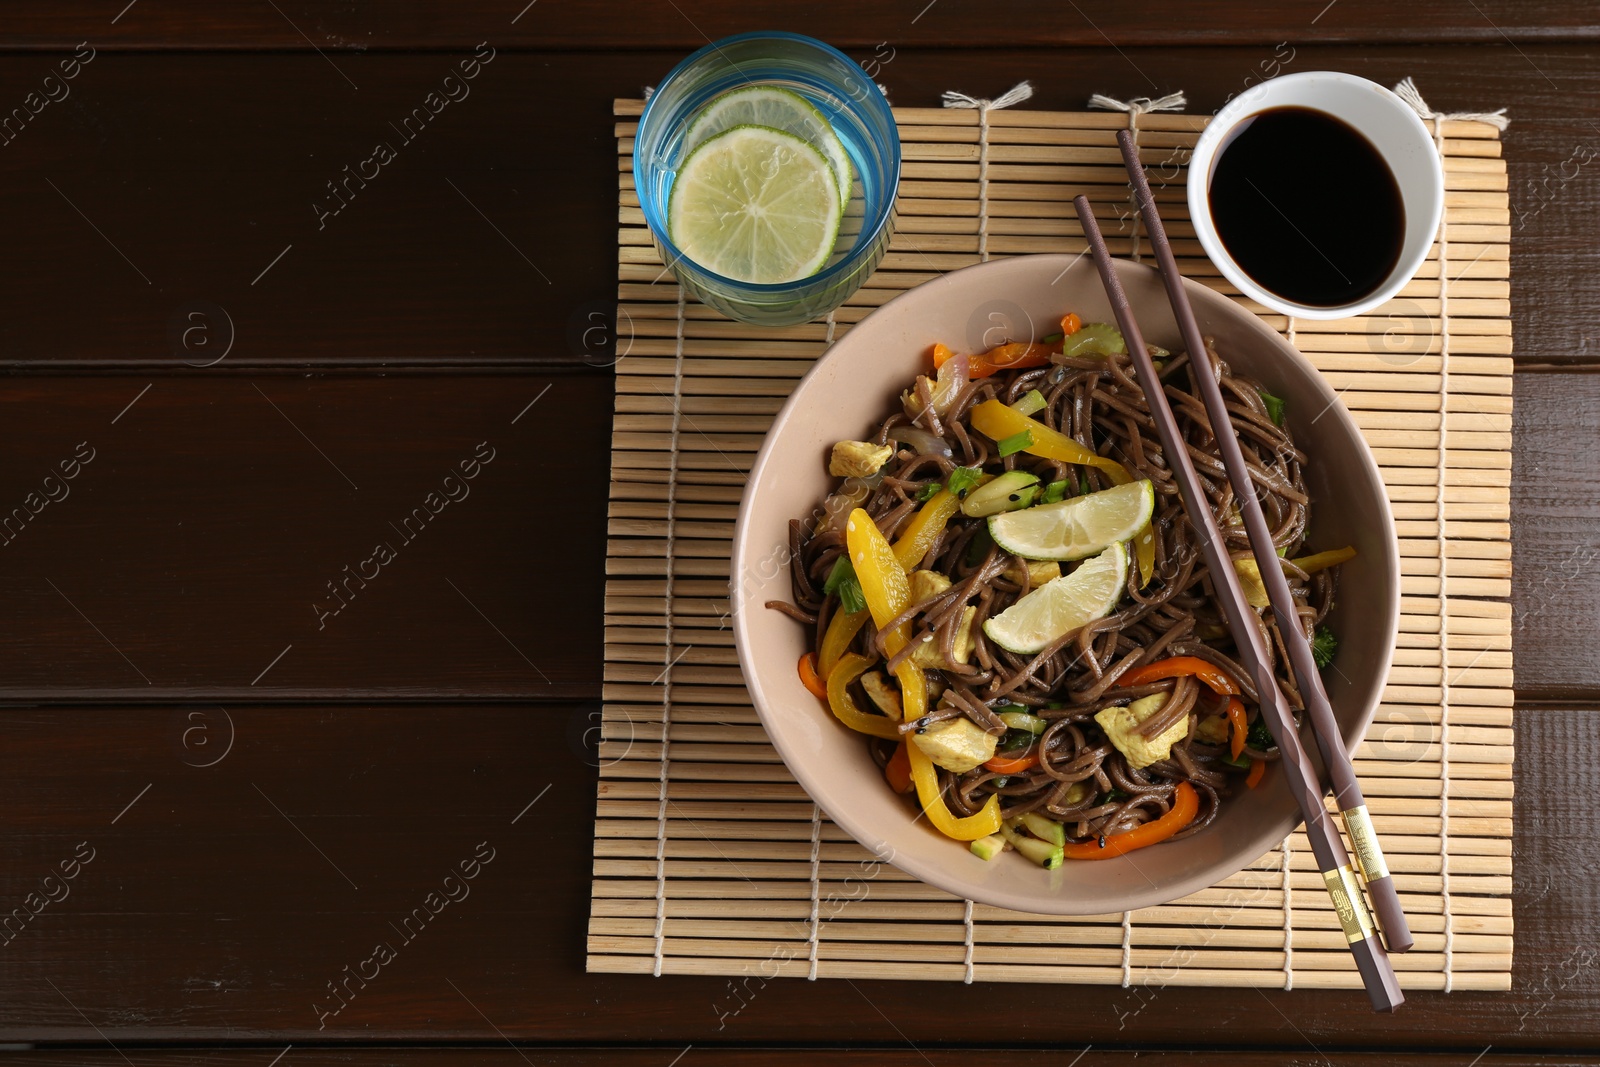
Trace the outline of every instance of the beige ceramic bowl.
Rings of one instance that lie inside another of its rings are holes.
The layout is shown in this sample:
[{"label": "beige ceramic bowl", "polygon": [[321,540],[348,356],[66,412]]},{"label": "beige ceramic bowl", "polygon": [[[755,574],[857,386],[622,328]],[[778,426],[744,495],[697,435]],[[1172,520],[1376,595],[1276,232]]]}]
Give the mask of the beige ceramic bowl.
[{"label": "beige ceramic bowl", "polygon": [[[1051,255],[1014,258],[960,270],[915,288],[871,314],[816,363],[778,416],[753,469],[739,517],[733,555],[733,602],[739,655],[756,710],[788,768],[828,816],[879,857],[924,881],[964,898],[1029,913],[1106,914],[1167,902],[1208,886],[1238,871],[1271,849],[1301,820],[1276,767],[1261,787],[1231,799],[1212,826],[1190,838],[1104,861],[1072,863],[1048,872],[1010,853],[986,863],[914,817],[909,803],[886,787],[862,736],[843,728],[798,681],[795,662],[809,648],[806,629],[763,603],[789,597],[787,522],[813,511],[833,486],[824,466],[833,442],[869,436],[924,364],[935,340],[965,352],[1006,340],[1046,336],[1063,313],[1075,311],[1086,321],[1111,321],[1112,313],[1090,259]],[[1351,419],[1319,372],[1258,319],[1205,287],[1187,284],[1200,325],[1235,370],[1257,378],[1288,403],[1288,420],[1298,445],[1313,457],[1306,479],[1314,500],[1311,544],[1318,549],[1353,544],[1360,555],[1345,566],[1331,624],[1340,642],[1335,668],[1324,680],[1347,747],[1353,751],[1375,712],[1390,663],[1399,608],[1398,552],[1393,522],[1377,466]],[[1119,272],[1149,342],[1177,350],[1182,345],[1158,275],[1152,268],[1119,261]],[[1309,727],[1301,735],[1315,752]]]}]

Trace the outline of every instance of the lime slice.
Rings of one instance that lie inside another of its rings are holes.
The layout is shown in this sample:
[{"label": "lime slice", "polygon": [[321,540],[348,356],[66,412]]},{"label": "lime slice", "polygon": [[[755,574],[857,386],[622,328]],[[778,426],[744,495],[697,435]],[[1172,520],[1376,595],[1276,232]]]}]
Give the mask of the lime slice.
[{"label": "lime slice", "polygon": [[797,280],[817,273],[826,264],[836,241],[843,209],[831,168],[819,150],[793,134],[762,126],[737,126],[702,142],[678,169],[667,212],[669,237],[692,262],[724,276],[746,282],[773,284]]},{"label": "lime slice", "polygon": [[733,90],[715,98],[698,113],[684,135],[683,152],[686,156],[702,143],[738,125],[765,126],[798,136],[819,150],[827,159],[836,177],[842,202],[850,199],[853,174],[848,155],[828,119],[817,107],[795,92],[775,86],[758,85]]},{"label": "lime slice", "polygon": [[1035,654],[1065,635],[1111,612],[1122,597],[1128,574],[1127,545],[1118,543],[1082,563],[1070,574],[1047,582],[983,624],[985,634],[1003,649],[1019,654]]},{"label": "lime slice", "polygon": [[1154,500],[1152,484],[1147,478],[1086,495],[989,517],[989,532],[1002,549],[1025,558],[1043,560],[1078,560],[1099,552],[1112,543],[1131,539],[1152,517]]}]

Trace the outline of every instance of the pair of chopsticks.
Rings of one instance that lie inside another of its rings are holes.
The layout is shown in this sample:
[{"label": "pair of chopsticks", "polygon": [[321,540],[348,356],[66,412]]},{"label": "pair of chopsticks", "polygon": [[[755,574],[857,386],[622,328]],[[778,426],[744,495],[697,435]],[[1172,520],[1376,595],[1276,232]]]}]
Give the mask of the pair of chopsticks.
[{"label": "pair of chopsticks", "polygon": [[[1402,954],[1414,944],[1351,764],[1347,755],[1309,643],[1305,638],[1256,493],[1248,475],[1235,433],[1216,433],[1224,465],[1241,510],[1250,544],[1333,786],[1337,805],[1342,815],[1388,951]],[[1147,225],[1166,289],[1191,359],[1199,369],[1210,365],[1207,353],[1132,137],[1124,130],[1118,140]],[[1201,373],[1200,391],[1213,429],[1231,424],[1215,375]]]},{"label": "pair of chopsticks", "polygon": [[[1241,509],[1248,537],[1296,678],[1354,850],[1357,863],[1379,921],[1380,931],[1389,952],[1404,953],[1414,943],[1352,766],[1348,758],[1310,646],[1303,635],[1292,596],[1277,558],[1257,494],[1250,483],[1235,433],[1217,434],[1223,461]],[[1171,304],[1175,310],[1186,347],[1203,354],[1200,366],[1205,366],[1209,360],[1132,137],[1125,133],[1118,138],[1126,166],[1137,192]],[[1212,427],[1230,425],[1216,377],[1202,375],[1201,392]]]},{"label": "pair of chopsticks", "polygon": [[[1270,652],[1247,601],[1130,306],[1086,196],[1073,202],[1116,316],[1190,522],[1198,536],[1215,591],[1246,670],[1256,682],[1263,717],[1280,750],[1285,776],[1305,820],[1308,837],[1375,1011],[1392,1011],[1405,1001],[1345,846],[1324,806],[1322,785],[1300,741],[1290,708],[1275,679]],[[1371,823],[1249,475],[1205,343],[1188,298],[1131,134],[1124,130],[1117,136],[1167,291],[1246,531],[1326,766],[1389,950],[1403,952],[1414,944]]]}]

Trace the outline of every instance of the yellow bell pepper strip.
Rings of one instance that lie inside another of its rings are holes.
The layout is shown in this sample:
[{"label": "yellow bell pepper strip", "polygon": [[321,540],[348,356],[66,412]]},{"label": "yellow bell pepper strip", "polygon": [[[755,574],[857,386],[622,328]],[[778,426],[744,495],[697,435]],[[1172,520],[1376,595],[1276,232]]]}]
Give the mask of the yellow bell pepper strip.
[{"label": "yellow bell pepper strip", "polygon": [[[902,612],[910,600],[909,582],[906,572],[874,521],[863,508],[851,511],[846,524],[846,548],[875,625],[881,628]],[[885,636],[885,646],[891,656],[898,651],[909,637],[907,624],[903,623]]]},{"label": "yellow bell pepper strip", "polygon": [[[855,509],[847,520],[846,547],[875,624],[881,627],[903,612],[911,600],[908,575],[874,521],[864,509]],[[903,712],[906,719],[920,718],[927,711],[927,686],[920,668],[907,659],[895,673],[901,687]],[[910,624],[908,620],[885,634],[884,646],[891,657],[903,648],[910,636]]]},{"label": "yellow bell pepper strip", "polygon": [[[905,719],[909,720],[922,717],[928,711],[928,689],[922,669],[908,659],[894,674],[900,685],[902,703]],[[922,751],[917,746],[911,745],[918,752]]]},{"label": "yellow bell pepper strip", "polygon": [[820,698],[828,699],[828,692],[825,682],[818,676],[817,663],[817,654],[808,652],[799,658],[798,667],[799,678],[806,689]]},{"label": "yellow bell pepper strip", "polygon": [[1198,794],[1188,782],[1180,782],[1176,788],[1172,807],[1160,818],[1125,832],[1086,842],[1065,844],[1063,851],[1066,859],[1083,860],[1108,859],[1167,840],[1194,820],[1199,810]]},{"label": "yellow bell pepper strip", "polygon": [[851,729],[861,733],[890,740],[901,739],[897,724],[887,717],[862,711],[853,701],[847,687],[870,667],[873,661],[855,652],[846,655],[828,677],[827,690],[830,709],[839,720]]},{"label": "yellow bell pepper strip", "polygon": [[1105,472],[1114,484],[1121,485],[1132,481],[1133,477],[1122,464],[1101,456],[1069,437],[1028,416],[1023,415],[997,399],[991,399],[971,408],[971,419],[973,426],[996,442],[1027,431],[1034,440],[1024,450],[1032,454],[1058,461],[1095,467]]},{"label": "yellow bell pepper strip", "polygon": [[1155,545],[1153,523],[1148,523],[1135,535],[1134,542],[1141,589],[1148,585],[1154,576]]},{"label": "yellow bell pepper strip", "polygon": [[1227,716],[1230,727],[1230,749],[1232,759],[1238,760],[1245,747],[1248,730],[1248,721],[1243,703],[1236,697],[1230,697],[1227,706]]},{"label": "yellow bell pepper strip", "polygon": [[909,574],[923,558],[934,542],[960,507],[960,500],[947,490],[942,489],[920,508],[907,523],[901,535],[893,545],[893,553],[903,570]]},{"label": "yellow bell pepper strip", "polygon": [[1303,571],[1309,574],[1345,563],[1356,557],[1357,552],[1351,545],[1340,549],[1330,550],[1292,559],[1290,562]]},{"label": "yellow bell pepper strip", "polygon": [[1118,686],[1133,687],[1182,676],[1194,676],[1208,686],[1214,693],[1235,696],[1241,692],[1239,685],[1231,676],[1207,660],[1192,656],[1176,656],[1156,661],[1131,670],[1118,680]]},{"label": "yellow bell pepper strip", "polygon": [[935,765],[915,742],[906,746],[913,777],[920,802],[930,823],[946,836],[959,841],[972,841],[998,832],[1001,824],[999,795],[992,795],[979,812],[971,816],[956,818],[943,800]]},{"label": "yellow bell pepper strip", "polygon": [[[1101,456],[1069,437],[1027,416],[1021,414],[997,399],[992,399],[972,408],[970,417],[974,427],[997,442],[1027,431],[1033,440],[1023,451],[1046,458],[1074,464],[1092,466],[1104,472],[1116,486],[1133,481],[1133,475],[1120,463]],[[1153,528],[1148,525],[1135,536],[1135,551],[1142,586],[1148,584],[1154,575],[1155,546]]]},{"label": "yellow bell pepper strip", "polygon": [[[869,515],[862,509],[854,510],[846,522],[846,546],[875,624],[881,627],[903,611],[910,600],[909,580],[888,542]],[[933,826],[955,840],[971,841],[997,832],[1000,822],[999,797],[993,796],[976,815],[957,819],[944,802],[934,764],[917,744],[907,744],[907,752],[920,803]],[[906,722],[920,718],[927,711],[927,686],[921,669],[907,659],[896,673],[901,689],[903,712]],[[909,623],[885,633],[885,647],[891,656],[903,648],[909,637]],[[837,669],[843,671],[848,656]]]},{"label": "yellow bell pepper strip", "polygon": [[824,635],[818,655],[817,672],[824,681],[829,677],[843,655],[870,615],[868,610],[852,612],[839,611],[834,614]]}]

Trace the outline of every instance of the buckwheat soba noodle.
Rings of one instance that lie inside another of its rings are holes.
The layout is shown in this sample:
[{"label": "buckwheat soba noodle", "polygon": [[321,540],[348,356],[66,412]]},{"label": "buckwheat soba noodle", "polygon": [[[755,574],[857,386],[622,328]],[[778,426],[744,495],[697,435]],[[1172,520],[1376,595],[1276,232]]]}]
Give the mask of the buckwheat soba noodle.
[{"label": "buckwheat soba noodle", "polygon": [[[828,468],[841,481],[818,511],[790,523],[792,603],[769,602],[808,628],[811,648],[798,667],[802,680],[842,725],[862,733],[891,790],[912,795],[930,823],[986,860],[1012,850],[1049,869],[1069,859],[1100,859],[1196,833],[1215,819],[1225,798],[1256,785],[1278,753],[1263,722],[1253,682],[1242,668],[1119,332],[1067,315],[1060,334],[967,357],[934,345],[933,363],[863,437],[834,445]],[[1305,544],[1311,505],[1303,474],[1308,460],[1284,426],[1285,402],[1213,354],[1227,404],[1305,630],[1321,667],[1334,655],[1333,635],[1323,626],[1348,549],[1311,553]],[[1273,657],[1278,682],[1296,713],[1303,707],[1235,502],[1185,355],[1152,348],[1167,395]]]}]

